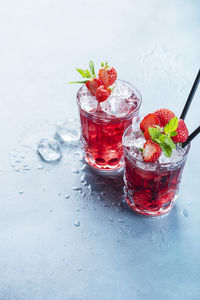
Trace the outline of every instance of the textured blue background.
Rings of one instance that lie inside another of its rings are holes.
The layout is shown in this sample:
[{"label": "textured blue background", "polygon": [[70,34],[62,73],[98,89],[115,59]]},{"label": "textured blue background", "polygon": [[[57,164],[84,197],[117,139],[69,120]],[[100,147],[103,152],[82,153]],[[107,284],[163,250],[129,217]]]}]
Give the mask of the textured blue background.
[{"label": "textured blue background", "polygon": [[[78,117],[75,96],[77,86],[69,86],[67,82],[78,78],[74,67],[85,67],[91,57],[96,63],[106,59],[117,68],[120,78],[132,83],[140,90],[143,96],[142,112],[147,113],[161,107],[167,107],[180,114],[199,67],[200,39],[200,8],[199,1],[174,0],[168,1],[151,0],[97,1],[36,0],[24,1],[0,0],[0,152],[0,300],[7,300],[69,300],[96,300],[125,299],[200,300],[200,231],[199,136],[193,143],[185,168],[181,188],[176,206],[169,215],[156,219],[149,219],[137,216],[121,204],[123,191],[121,178],[113,179],[102,179],[86,170],[76,174],[73,170],[83,168],[83,163],[80,159],[79,147],[63,149],[63,159],[57,164],[49,166],[41,162],[34,151],[36,143],[42,138],[53,136],[56,124],[70,117]],[[200,88],[186,119],[190,131],[199,125]],[[82,188],[82,193],[71,188],[75,185]],[[85,176],[86,186],[80,183],[81,176]],[[73,226],[75,221],[80,221],[80,227]],[[70,199],[65,199],[66,194],[70,195]]]}]

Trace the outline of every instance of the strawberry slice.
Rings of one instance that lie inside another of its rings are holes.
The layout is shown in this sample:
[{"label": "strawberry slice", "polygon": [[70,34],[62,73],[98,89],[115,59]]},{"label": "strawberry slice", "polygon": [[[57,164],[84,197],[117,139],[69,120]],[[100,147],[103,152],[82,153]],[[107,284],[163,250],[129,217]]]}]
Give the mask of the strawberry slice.
[{"label": "strawberry slice", "polygon": [[153,162],[157,161],[161,154],[162,150],[160,146],[154,142],[149,140],[150,141],[148,141],[144,144],[143,151],[143,158],[145,162]]},{"label": "strawberry slice", "polygon": [[146,132],[145,131],[147,128],[152,126],[153,125],[160,125],[159,119],[157,117],[155,113],[151,113],[144,117],[140,124],[140,128],[142,132]]},{"label": "strawberry slice", "polygon": [[116,81],[117,77],[117,72],[113,67],[111,68],[107,68],[107,65],[106,67],[99,70],[99,75],[98,73],[99,78],[106,87],[110,86]]},{"label": "strawberry slice", "polygon": [[160,122],[160,125],[163,127],[173,118],[175,117],[175,114],[171,111],[167,109],[163,108],[163,109],[156,110],[155,113]]},{"label": "strawberry slice", "polygon": [[95,93],[96,98],[99,102],[103,102],[110,96],[111,92],[111,90],[105,86],[103,85],[102,85],[98,87],[96,91],[96,95]]},{"label": "strawberry slice", "polygon": [[172,137],[173,142],[176,143],[183,143],[187,140],[188,136],[188,130],[185,123],[182,119],[179,119],[178,126],[176,130],[177,134],[176,136]]},{"label": "strawberry slice", "polygon": [[102,85],[102,84],[99,79],[95,78],[86,82],[86,86],[92,95],[95,96],[96,91],[99,86]]}]

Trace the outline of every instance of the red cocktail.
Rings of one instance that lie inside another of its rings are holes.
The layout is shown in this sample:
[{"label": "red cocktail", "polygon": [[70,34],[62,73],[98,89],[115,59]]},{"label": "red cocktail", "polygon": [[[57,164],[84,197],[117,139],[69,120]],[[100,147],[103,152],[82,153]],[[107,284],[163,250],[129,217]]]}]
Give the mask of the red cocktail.
[{"label": "red cocktail", "polygon": [[132,122],[132,118],[137,118],[141,102],[141,96],[138,90],[129,84],[123,81],[117,80],[113,86],[113,90],[110,96],[106,101],[99,103],[90,93],[85,86],[82,86],[78,92],[77,99],[80,114],[81,128],[81,140],[86,162],[91,166],[101,171],[109,171],[120,169],[123,165],[123,157],[122,136],[124,131]]},{"label": "red cocktail", "polygon": [[[180,125],[177,130],[176,122],[183,123],[178,118],[171,116],[171,125],[166,127],[162,124],[153,116],[149,114],[145,121],[140,123],[140,128],[138,125],[138,130],[134,131],[131,125],[125,132],[123,138],[123,142],[125,162],[125,172],[124,176],[125,186],[125,194],[128,205],[135,211],[144,215],[153,216],[157,216],[166,213],[174,206],[177,196],[184,166],[186,161],[188,152],[190,148],[190,144],[183,148],[181,146],[178,142],[181,138],[188,136],[187,131],[180,130]],[[175,127],[179,135],[176,135],[176,144],[173,143],[170,137],[170,128],[173,133],[171,136],[175,136]],[[147,120],[155,124],[148,124],[147,129],[151,127],[148,135],[144,128],[144,134],[140,129],[147,125]],[[169,145],[173,146],[171,150],[169,150]],[[159,112],[164,112],[162,108]]]}]

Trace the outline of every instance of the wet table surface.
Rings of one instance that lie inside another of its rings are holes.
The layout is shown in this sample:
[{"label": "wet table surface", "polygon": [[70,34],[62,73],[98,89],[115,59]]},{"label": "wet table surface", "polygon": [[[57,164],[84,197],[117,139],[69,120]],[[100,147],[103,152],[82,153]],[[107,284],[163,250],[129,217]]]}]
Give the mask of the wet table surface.
[{"label": "wet table surface", "polygon": [[[53,137],[58,125],[64,122],[74,123],[78,117],[75,97],[78,86],[69,86],[67,82],[78,78],[74,67],[84,67],[91,58],[98,64],[106,59],[117,68],[119,77],[135,85],[141,92],[143,97],[142,112],[147,113],[162,107],[167,107],[180,114],[199,67],[200,37],[200,8],[199,1],[161,1],[157,0],[147,1],[71,1],[19,1],[3,0],[0,4],[0,125],[1,152],[0,159],[0,300],[40,300],[130,299],[195,300],[200,299],[200,232],[199,138],[194,141],[184,171],[178,201],[171,213],[163,217],[153,219],[141,217],[130,211],[123,203],[123,177],[106,178],[93,174],[84,164],[81,157],[80,144],[62,146],[63,157],[58,163],[50,164],[41,161],[36,152],[36,146],[40,139]],[[186,119],[190,132],[199,125],[200,91],[198,91]]]}]

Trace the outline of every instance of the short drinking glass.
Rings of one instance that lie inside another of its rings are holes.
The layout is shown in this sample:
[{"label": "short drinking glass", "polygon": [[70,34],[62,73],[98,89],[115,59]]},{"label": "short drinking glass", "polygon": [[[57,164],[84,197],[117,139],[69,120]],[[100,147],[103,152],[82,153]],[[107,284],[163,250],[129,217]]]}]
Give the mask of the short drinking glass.
[{"label": "short drinking glass", "polygon": [[104,173],[111,172],[121,169],[124,163],[123,158],[122,136],[124,131],[132,122],[132,118],[137,118],[142,99],[139,91],[134,87],[125,81],[117,80],[114,85],[111,95],[105,102],[98,103],[95,97],[90,94],[85,85],[80,88],[77,95],[77,102],[80,114],[81,128],[81,142],[85,160],[90,166],[99,171]]},{"label": "short drinking glass", "polygon": [[171,158],[163,158],[163,161],[167,160],[167,162],[162,163],[162,157],[157,162],[149,163],[143,161],[140,151],[135,146],[135,141],[138,140],[138,146],[142,138],[141,133],[133,132],[131,125],[125,132],[123,138],[123,142],[125,162],[125,173],[124,175],[126,200],[129,206],[135,211],[144,215],[151,216],[158,216],[166,213],[174,206],[177,196],[184,166],[185,164],[190,147],[190,144],[183,148],[179,146],[176,147]]}]

